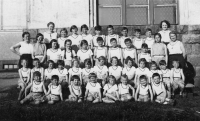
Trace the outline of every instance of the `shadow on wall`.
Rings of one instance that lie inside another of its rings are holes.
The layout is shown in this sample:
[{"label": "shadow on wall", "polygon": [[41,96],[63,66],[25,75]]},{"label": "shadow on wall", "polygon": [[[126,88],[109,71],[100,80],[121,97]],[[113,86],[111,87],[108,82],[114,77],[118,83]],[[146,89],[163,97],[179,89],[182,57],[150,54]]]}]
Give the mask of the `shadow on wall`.
[{"label": "shadow on wall", "polygon": [[187,57],[186,59],[186,68],[184,70],[185,80],[185,84],[193,84],[194,86],[195,82],[194,84],[194,79],[196,75],[196,72],[194,67],[191,63],[187,61]]}]

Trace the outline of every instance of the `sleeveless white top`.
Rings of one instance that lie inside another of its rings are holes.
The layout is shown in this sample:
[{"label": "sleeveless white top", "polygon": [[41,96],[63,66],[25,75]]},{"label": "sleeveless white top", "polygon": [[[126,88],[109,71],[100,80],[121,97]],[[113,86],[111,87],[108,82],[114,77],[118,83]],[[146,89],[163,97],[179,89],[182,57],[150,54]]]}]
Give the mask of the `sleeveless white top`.
[{"label": "sleeveless white top", "polygon": [[165,69],[167,70],[160,70],[161,73],[163,78],[170,78],[170,75],[171,73],[169,69]]},{"label": "sleeveless white top", "polygon": [[149,72],[149,76],[151,79],[154,73],[159,73],[157,74],[161,75],[161,72],[158,70],[150,70]]},{"label": "sleeveless white top", "polygon": [[173,77],[174,78],[181,78],[181,69],[175,70],[176,69],[172,69]]},{"label": "sleeveless white top", "polygon": [[68,73],[68,71],[65,67],[63,70],[59,70],[58,68],[53,70],[54,72],[53,71],[54,74],[59,76],[61,78],[66,78],[66,77]]},{"label": "sleeveless white top", "polygon": [[51,94],[56,95],[60,95],[61,87],[61,85],[56,86],[51,84],[50,86]]},{"label": "sleeveless white top", "polygon": [[183,53],[181,49],[181,42],[177,40],[176,41],[173,46],[170,42],[167,46],[167,47],[169,51],[169,55],[174,54],[182,54]]},{"label": "sleeveless white top", "polygon": [[117,48],[119,47],[115,48],[111,48],[109,49],[110,57],[111,58],[115,56],[119,59],[121,59],[121,48]]},{"label": "sleeveless white top", "polygon": [[82,69],[80,68],[76,68],[76,69],[73,67],[69,69],[68,73],[72,75],[70,76],[76,75],[80,76],[82,72]]},{"label": "sleeveless white top", "polygon": [[71,35],[67,38],[70,39],[72,41],[72,45],[77,45],[78,46],[82,40],[82,36],[80,35],[78,35],[75,37]]},{"label": "sleeveless white top", "polygon": [[129,84],[125,85],[121,83],[118,85],[119,93],[120,95],[127,94],[129,94],[129,92],[130,86],[129,88],[130,85]]},{"label": "sleeveless white top", "polygon": [[148,95],[148,92],[149,88],[147,84],[145,87],[140,84],[140,89],[139,94],[142,95]]},{"label": "sleeveless white top", "polygon": [[50,72],[49,69],[47,69],[49,68],[45,69],[44,76],[45,74],[46,79],[51,79],[52,75],[54,75],[54,70],[53,68]]},{"label": "sleeveless white top", "polygon": [[43,92],[43,82],[40,82],[40,84],[36,84],[34,80],[33,82],[32,85],[33,83],[32,88],[32,92]]},{"label": "sleeveless white top", "polygon": [[90,73],[94,73],[94,71],[95,73],[94,68],[88,69],[84,68],[83,70],[82,68],[82,75],[86,77],[88,77]]},{"label": "sleeveless white top", "polygon": [[31,69],[27,69],[27,71],[23,71],[22,67],[20,70],[21,70],[21,74],[24,81],[25,83],[27,81],[28,77],[29,76],[30,76]]},{"label": "sleeveless white top", "polygon": [[113,38],[115,38],[117,42],[117,46],[119,44],[118,39],[119,41],[119,35],[115,34],[111,35],[107,35],[106,38],[106,42],[107,44],[106,45],[110,47],[111,45],[110,40]]},{"label": "sleeveless white top", "polygon": [[97,76],[99,79],[103,79],[108,71],[107,65],[106,67],[105,65],[100,67],[98,66],[94,66],[94,71],[96,72]]},{"label": "sleeveless white top", "polygon": [[54,52],[50,49],[48,49],[47,52],[47,56],[49,56],[49,59],[55,61],[53,62],[57,63],[57,60],[61,59],[62,52],[61,49],[56,49],[58,50]]},{"label": "sleeveless white top", "polygon": [[75,95],[79,95],[80,94],[81,86],[78,86],[78,88],[75,88],[73,84],[69,85],[71,86],[71,88]]},{"label": "sleeveless white top", "polygon": [[163,91],[163,87],[164,89],[163,83],[161,82],[158,84],[154,84],[156,83],[152,82],[152,87],[156,93],[158,95],[162,93]]},{"label": "sleeveless white top", "polygon": [[35,71],[38,71],[42,74],[44,70],[41,66],[40,68],[36,69],[37,68],[33,68],[32,70],[33,74]]},{"label": "sleeveless white top", "polygon": [[58,34],[56,32],[52,33],[45,32],[43,33],[44,37],[45,43],[50,43],[52,39],[57,39]]},{"label": "sleeveless white top", "polygon": [[100,36],[95,35],[94,37],[93,35],[93,41],[92,39],[93,43],[93,44],[96,48],[97,47],[99,46],[97,42],[97,38],[100,37],[104,38],[103,39],[103,45],[105,45],[105,41],[104,43],[105,39],[105,35],[98,35]]},{"label": "sleeveless white top", "polygon": [[135,58],[135,52],[136,52],[134,48],[132,48],[129,50],[128,48],[124,48],[123,51],[124,59],[126,59],[129,55],[131,58]]},{"label": "sleeveless white top", "polygon": [[145,67],[146,68],[142,69],[140,67],[136,69],[136,75],[140,76],[143,75],[149,76],[149,69]]},{"label": "sleeveless white top", "polygon": [[132,79],[135,74],[136,68],[133,66],[130,68],[126,66],[123,68],[122,74],[126,74],[127,75],[129,80]]},{"label": "sleeveless white top", "polygon": [[105,47],[99,47],[95,48],[96,50],[96,56],[98,59],[101,55],[102,56],[106,57],[106,52],[107,54],[106,50],[107,51]]},{"label": "sleeveless white top", "polygon": [[142,52],[138,55],[140,55],[140,59],[143,58],[145,58],[147,62],[150,62],[151,60],[151,55],[148,53],[144,53]]},{"label": "sleeveless white top", "polygon": [[142,38],[134,38],[133,43],[133,44],[136,48],[137,49],[141,49],[141,47],[144,42]]},{"label": "sleeveless white top", "polygon": [[[68,51],[66,49],[66,59],[64,60],[71,61],[73,59],[71,58],[77,56],[74,50]],[[61,55],[64,59],[65,50],[63,50]]]},{"label": "sleeveless white top", "polygon": [[93,51],[92,53],[91,49],[85,50],[80,49],[79,51],[78,49],[77,56],[80,57],[80,61],[83,62],[84,62],[85,59],[91,58],[92,54],[93,56]]},{"label": "sleeveless white top", "polygon": [[169,34],[171,31],[170,30],[162,31],[164,30],[157,32],[160,33],[162,38],[161,37],[161,42],[170,42],[171,40]]},{"label": "sleeveless white top", "polygon": [[145,41],[145,42],[148,46],[148,48],[152,48],[152,44],[153,45],[155,41],[154,38],[147,37]]},{"label": "sleeveless white top", "polygon": [[91,45],[91,42],[93,38],[91,34],[86,34],[88,35],[82,34],[81,37],[82,35],[82,40],[86,40],[88,43],[88,45]]},{"label": "sleeveless white top", "polygon": [[64,48],[65,46],[65,41],[67,40],[67,36],[66,38],[60,37],[58,39],[58,43],[60,48]]},{"label": "sleeveless white top", "polygon": [[109,68],[109,75],[113,75],[117,80],[121,77],[122,71],[122,67],[120,66],[115,67],[111,66]]},{"label": "sleeveless white top", "polygon": [[32,54],[33,50],[33,45],[29,43],[25,43],[23,40],[21,43],[20,41],[21,48],[20,46],[19,51],[20,55],[25,54]]},{"label": "sleeveless white top", "polygon": [[92,93],[97,93],[101,87],[99,83],[98,82],[94,83],[88,82],[86,86],[86,89],[88,89],[90,94],[91,93],[94,94]]},{"label": "sleeveless white top", "polygon": [[122,48],[126,48],[125,41],[125,39],[130,38],[132,40],[130,37],[126,37],[122,36],[119,38],[119,46],[120,44]]},{"label": "sleeveless white top", "polygon": [[106,83],[103,89],[107,91],[107,93],[112,93],[118,91],[118,87],[117,84],[111,85],[107,83],[107,85]]}]

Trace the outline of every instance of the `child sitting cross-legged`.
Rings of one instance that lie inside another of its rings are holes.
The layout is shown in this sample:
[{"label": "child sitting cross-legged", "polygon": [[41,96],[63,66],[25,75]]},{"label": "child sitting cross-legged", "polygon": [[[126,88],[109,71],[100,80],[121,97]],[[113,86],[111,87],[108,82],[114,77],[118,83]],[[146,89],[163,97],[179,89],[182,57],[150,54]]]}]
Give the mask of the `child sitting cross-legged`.
[{"label": "child sitting cross-legged", "polygon": [[[119,92],[119,96],[121,101],[128,101],[132,99],[133,97],[134,99],[135,92],[134,88],[129,84],[127,83],[128,81],[128,76],[126,75],[122,75],[121,78],[121,82],[118,86]],[[130,91],[129,93],[130,89],[132,90],[132,97],[131,95]]]},{"label": "child sitting cross-legged", "polygon": [[135,101],[138,101],[147,102],[151,99],[152,102],[153,100],[153,95],[152,90],[149,84],[148,83],[148,79],[145,75],[141,75],[139,79],[140,81],[140,83],[137,88],[135,96]]},{"label": "child sitting cross-legged", "polygon": [[[25,90],[25,98],[19,102],[22,104],[23,104],[28,101],[33,101],[33,104],[40,104],[42,101],[44,93],[46,94],[46,90],[44,84],[43,80],[42,82],[41,79],[41,73],[39,71],[35,71],[33,74],[33,82],[28,85]],[[30,88],[30,92],[27,96],[27,92]]]},{"label": "child sitting cross-legged", "polygon": [[116,83],[116,78],[112,75],[111,74],[108,78],[109,82],[104,86],[104,89],[103,96],[105,96],[102,100],[104,101],[102,102],[109,103],[113,103],[120,100],[119,99],[118,87]]},{"label": "child sitting cross-legged", "polygon": [[82,103],[82,92],[80,84],[80,79],[78,75],[74,75],[73,77],[72,75],[72,79],[73,83],[72,81],[71,85],[69,85],[70,92],[69,99],[65,100],[68,101],[75,101],[80,103],[81,101]]},{"label": "child sitting cross-legged", "polygon": [[101,86],[100,85],[97,81],[97,77],[95,73],[91,73],[90,75],[89,73],[89,80],[91,80],[87,83],[86,88],[85,96],[84,100],[91,101],[89,102],[97,103],[102,102],[101,90]]}]

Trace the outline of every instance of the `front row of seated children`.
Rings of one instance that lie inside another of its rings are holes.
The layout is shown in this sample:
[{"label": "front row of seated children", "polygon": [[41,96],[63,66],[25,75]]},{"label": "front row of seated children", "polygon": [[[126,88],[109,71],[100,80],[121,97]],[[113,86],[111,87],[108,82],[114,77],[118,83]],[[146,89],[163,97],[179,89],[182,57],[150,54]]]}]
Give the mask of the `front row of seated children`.
[{"label": "front row of seated children", "polygon": [[[115,77],[111,75],[108,78],[108,83],[104,85],[103,90],[101,84],[97,82],[97,77],[95,73],[90,73],[89,76],[89,82],[87,82],[86,89],[84,96],[84,99],[83,96],[82,89],[80,84],[80,80],[79,76],[75,75],[73,76],[71,81],[72,81],[70,86],[69,84],[70,93],[69,98],[65,100],[67,101],[82,102],[83,100],[95,103],[102,102],[102,101],[106,103],[112,103],[120,101],[128,101],[132,99],[135,99],[135,101],[140,101],[145,102],[154,100],[159,103],[168,104],[170,100],[170,99],[167,98],[167,93],[165,87],[165,86],[161,80],[160,74],[156,73],[153,74],[152,79],[152,83],[150,84],[148,83],[148,79],[145,75],[141,75],[139,78],[139,83],[135,93],[135,89],[129,84],[127,75],[122,75],[120,79],[122,81],[117,85]],[[23,104],[28,101],[34,104],[39,104],[44,102],[48,102],[48,104],[53,104],[60,101],[63,101],[62,87],[59,83],[59,78],[57,75],[53,75],[51,79],[51,83],[48,86],[48,92],[45,87],[44,82],[41,81],[41,74],[38,70],[33,73],[33,82],[28,85],[25,90],[25,98],[19,102]],[[30,91],[28,95],[26,94]]]}]

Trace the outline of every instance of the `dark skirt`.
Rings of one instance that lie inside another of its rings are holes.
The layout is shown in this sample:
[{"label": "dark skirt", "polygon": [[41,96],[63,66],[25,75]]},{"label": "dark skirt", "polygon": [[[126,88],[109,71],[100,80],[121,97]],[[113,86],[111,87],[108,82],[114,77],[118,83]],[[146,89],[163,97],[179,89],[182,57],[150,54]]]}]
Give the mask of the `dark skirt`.
[{"label": "dark skirt", "polygon": [[22,54],[20,57],[20,59],[18,63],[18,67],[21,68],[22,68],[21,61],[23,59],[29,60],[28,61],[28,66],[27,67],[32,69],[33,65],[32,61],[32,57],[31,54]]},{"label": "dark skirt", "polygon": [[170,69],[173,68],[173,64],[172,66],[174,60],[175,60],[179,61],[180,67],[180,68],[184,69],[185,67],[185,60],[182,54],[171,54],[173,55],[169,55],[168,60],[168,66]]}]

